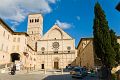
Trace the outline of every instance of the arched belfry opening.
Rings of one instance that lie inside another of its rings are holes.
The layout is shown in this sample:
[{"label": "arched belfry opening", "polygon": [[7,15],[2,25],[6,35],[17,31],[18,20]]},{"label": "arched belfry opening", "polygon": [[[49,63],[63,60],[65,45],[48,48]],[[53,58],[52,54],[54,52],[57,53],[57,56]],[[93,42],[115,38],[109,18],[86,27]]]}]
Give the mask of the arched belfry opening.
[{"label": "arched belfry opening", "polygon": [[16,60],[19,61],[20,59],[20,54],[18,53],[12,53],[11,56],[11,62],[15,62]]}]

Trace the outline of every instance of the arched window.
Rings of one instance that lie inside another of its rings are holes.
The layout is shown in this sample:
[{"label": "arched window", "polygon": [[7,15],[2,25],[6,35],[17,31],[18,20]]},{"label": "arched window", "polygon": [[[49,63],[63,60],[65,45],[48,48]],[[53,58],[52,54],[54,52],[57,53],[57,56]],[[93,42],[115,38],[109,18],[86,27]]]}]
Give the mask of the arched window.
[{"label": "arched window", "polygon": [[33,22],[34,22],[33,18],[32,21]]},{"label": "arched window", "polygon": [[37,22],[37,19],[35,19],[35,22]]},{"label": "arched window", "polygon": [[39,19],[37,19],[37,22],[39,22]]},{"label": "arched window", "polygon": [[31,24],[31,20],[30,18],[30,22]]}]

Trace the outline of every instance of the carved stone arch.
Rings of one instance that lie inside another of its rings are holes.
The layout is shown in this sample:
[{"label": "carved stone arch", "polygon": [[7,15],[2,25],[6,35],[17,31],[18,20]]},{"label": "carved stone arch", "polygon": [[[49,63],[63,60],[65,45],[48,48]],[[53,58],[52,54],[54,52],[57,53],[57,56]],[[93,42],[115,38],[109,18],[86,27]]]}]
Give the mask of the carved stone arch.
[{"label": "carved stone arch", "polygon": [[54,60],[54,62],[59,62],[60,59],[57,57],[55,57]]},{"label": "carved stone arch", "polygon": [[56,28],[55,28],[51,30],[48,36],[49,39],[63,39],[63,35],[62,31]]},{"label": "carved stone arch", "polygon": [[63,34],[61,30],[59,30],[61,29],[55,28],[51,30],[58,30],[61,34],[62,36]]}]

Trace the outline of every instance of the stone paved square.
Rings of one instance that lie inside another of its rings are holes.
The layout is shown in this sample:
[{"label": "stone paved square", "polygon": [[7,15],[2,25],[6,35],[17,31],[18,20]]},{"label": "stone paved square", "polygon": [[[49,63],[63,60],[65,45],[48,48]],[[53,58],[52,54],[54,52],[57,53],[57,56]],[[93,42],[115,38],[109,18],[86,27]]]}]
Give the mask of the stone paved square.
[{"label": "stone paved square", "polygon": [[57,72],[55,73],[51,72],[47,72],[45,75],[44,72],[40,71],[34,71],[27,73],[23,71],[24,72],[18,72],[14,75],[10,75],[7,71],[7,73],[0,73],[0,80],[99,80],[95,77],[90,77],[88,76],[82,79],[78,79],[72,78],[70,74],[68,73],[70,72],[66,72],[65,74],[65,71],[62,75],[61,72]]}]

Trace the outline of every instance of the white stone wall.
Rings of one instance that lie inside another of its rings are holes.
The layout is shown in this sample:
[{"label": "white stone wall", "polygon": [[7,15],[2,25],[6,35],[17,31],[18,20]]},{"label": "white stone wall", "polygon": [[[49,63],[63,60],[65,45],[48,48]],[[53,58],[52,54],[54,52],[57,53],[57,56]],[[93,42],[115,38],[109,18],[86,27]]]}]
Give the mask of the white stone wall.
[{"label": "white stone wall", "polygon": [[0,27],[0,64],[7,63],[8,63],[10,59],[9,55],[11,50],[11,46],[13,45],[11,45],[12,39],[12,33],[7,31],[3,26],[4,26],[1,22]]},{"label": "white stone wall", "polygon": [[71,64],[74,60],[75,59],[75,55],[73,54],[54,54],[50,55],[37,55],[37,59],[39,60],[37,63],[38,68],[41,69],[41,64],[44,64],[46,69],[54,69],[54,63],[56,58],[58,58],[59,69],[64,68],[67,66],[69,65],[67,64]]},{"label": "white stone wall", "polygon": [[[27,37],[24,35],[13,35],[12,48],[12,52],[16,53],[25,52],[27,47],[27,43],[26,40],[27,42]],[[20,40],[21,41],[18,40],[19,38]],[[15,41],[13,40],[16,39]],[[14,47],[16,48],[13,48]]]},{"label": "white stone wall", "polygon": [[74,39],[72,40],[73,39],[69,40],[53,40],[49,41],[45,40],[41,41],[43,40],[37,42],[37,50],[38,52],[42,50],[41,49],[43,46],[45,49],[45,51],[54,51],[53,44],[54,42],[58,42],[59,43],[59,47],[58,51],[68,51],[67,48],[67,47],[71,47],[71,50],[74,51],[75,50]]},{"label": "white stone wall", "polygon": [[24,59],[23,58],[23,52],[26,52],[27,50],[26,51],[27,47],[27,36],[23,33],[17,33],[12,31],[5,25],[1,22],[0,27],[0,34],[1,32],[0,37],[0,64],[6,64],[11,62],[11,55],[12,53],[16,53],[20,54],[20,60]]},{"label": "white stone wall", "polygon": [[[41,69],[41,64],[44,64],[45,68],[48,69],[54,69],[54,63],[56,60],[57,59],[58,64],[59,68],[64,68],[73,62],[76,57],[75,42],[76,41],[72,38],[66,33],[56,25],[54,25],[39,41],[37,41],[37,50],[38,68]],[[54,48],[53,45],[54,42],[58,42],[59,43],[59,47],[58,48]],[[43,46],[45,50],[44,51],[42,50]],[[55,53],[53,52],[58,51],[58,53]],[[68,50],[68,47],[70,47],[70,50]],[[56,49],[58,50],[55,50]],[[71,52],[68,52],[69,51]]]}]

